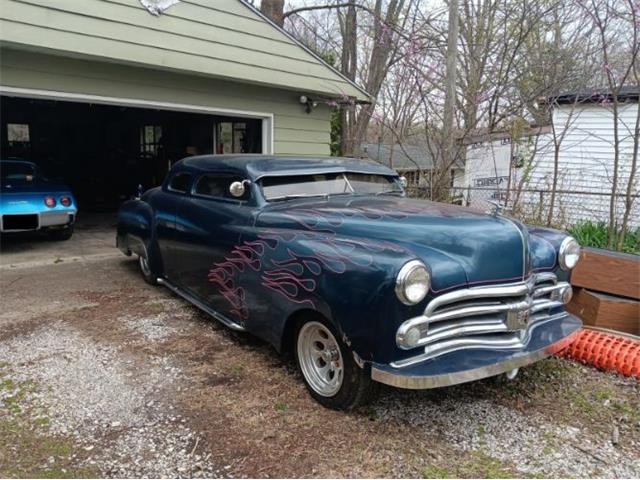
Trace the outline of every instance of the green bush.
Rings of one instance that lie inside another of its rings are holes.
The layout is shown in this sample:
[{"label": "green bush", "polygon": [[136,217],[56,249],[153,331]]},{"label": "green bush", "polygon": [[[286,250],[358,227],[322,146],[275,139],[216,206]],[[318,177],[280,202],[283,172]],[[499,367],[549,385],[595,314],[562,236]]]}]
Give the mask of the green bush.
[{"label": "green bush", "polygon": [[[582,221],[568,228],[568,232],[583,246],[587,246],[599,248],[607,248],[609,236],[607,223],[603,222]],[[640,254],[640,226],[634,230],[626,230],[622,247],[622,251],[628,253]],[[622,232],[618,232],[616,236],[618,238]]]}]

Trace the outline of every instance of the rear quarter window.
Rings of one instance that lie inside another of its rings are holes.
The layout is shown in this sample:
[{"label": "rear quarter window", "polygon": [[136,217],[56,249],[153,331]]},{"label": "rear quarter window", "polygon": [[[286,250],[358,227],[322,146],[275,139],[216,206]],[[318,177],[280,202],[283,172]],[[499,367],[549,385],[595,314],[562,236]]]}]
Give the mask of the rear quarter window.
[{"label": "rear quarter window", "polygon": [[168,190],[179,193],[185,193],[188,191],[191,181],[191,174],[187,173],[177,173],[171,178],[168,186]]},{"label": "rear quarter window", "polygon": [[194,194],[196,195],[214,198],[221,198],[235,200],[246,200],[249,196],[249,189],[247,189],[242,197],[237,198],[232,196],[229,189],[231,184],[236,181],[242,181],[242,178],[234,175],[226,175],[204,174],[195,181]]}]

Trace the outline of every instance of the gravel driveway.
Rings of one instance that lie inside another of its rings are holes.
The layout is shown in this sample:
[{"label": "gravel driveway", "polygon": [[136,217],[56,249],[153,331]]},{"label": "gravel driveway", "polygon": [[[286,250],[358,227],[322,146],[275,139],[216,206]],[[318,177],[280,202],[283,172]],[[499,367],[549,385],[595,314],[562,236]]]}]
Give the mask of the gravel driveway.
[{"label": "gravel driveway", "polygon": [[474,477],[636,477],[640,476],[640,390],[638,382],[553,358],[528,367],[512,382],[499,378],[435,391],[413,392],[385,388],[375,404],[351,413],[327,411],[310,399],[290,359],[280,357],[271,347],[248,335],[230,332],[161,287],[149,287],[141,279],[131,258],[88,256],[78,261],[0,269],[2,308],[0,314],[0,477],[34,476],[187,477],[442,477],[451,476]]}]

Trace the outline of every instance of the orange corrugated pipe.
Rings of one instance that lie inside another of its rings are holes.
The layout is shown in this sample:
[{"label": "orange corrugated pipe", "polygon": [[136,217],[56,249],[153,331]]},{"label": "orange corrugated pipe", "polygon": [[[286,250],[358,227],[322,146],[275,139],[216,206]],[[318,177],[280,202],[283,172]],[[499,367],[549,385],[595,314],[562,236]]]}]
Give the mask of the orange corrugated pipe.
[{"label": "orange corrugated pipe", "polygon": [[575,341],[557,355],[568,358],[606,370],[613,370],[625,376],[633,376],[640,379],[640,340],[636,337],[613,334],[586,328],[582,328]]}]

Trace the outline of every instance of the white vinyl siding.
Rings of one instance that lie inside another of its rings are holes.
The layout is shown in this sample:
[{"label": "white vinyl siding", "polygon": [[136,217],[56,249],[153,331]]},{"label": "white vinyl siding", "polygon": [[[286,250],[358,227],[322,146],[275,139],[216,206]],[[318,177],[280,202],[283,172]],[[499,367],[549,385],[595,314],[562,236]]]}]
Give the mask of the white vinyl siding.
[{"label": "white vinyl siding", "polygon": [[[609,215],[609,199],[613,183],[614,147],[614,119],[611,106],[590,103],[576,106],[562,105],[554,110],[553,117],[557,138],[566,128],[566,133],[561,144],[559,160],[558,190],[608,194],[603,196],[592,195],[562,194],[558,195],[559,215],[564,215],[564,220],[570,223],[580,220],[608,221]],[[620,105],[618,124],[619,129],[620,149],[617,187],[619,194],[625,194],[630,172],[635,124],[638,113],[638,103],[634,102]],[[539,137],[539,149],[535,159],[530,181],[528,186],[533,189],[550,190],[553,180],[554,154],[552,133]],[[640,206],[636,200],[631,217],[634,225],[640,225]],[[621,219],[623,212],[623,198],[618,198],[615,217]],[[639,186],[636,182],[633,192],[637,194]]]}]

